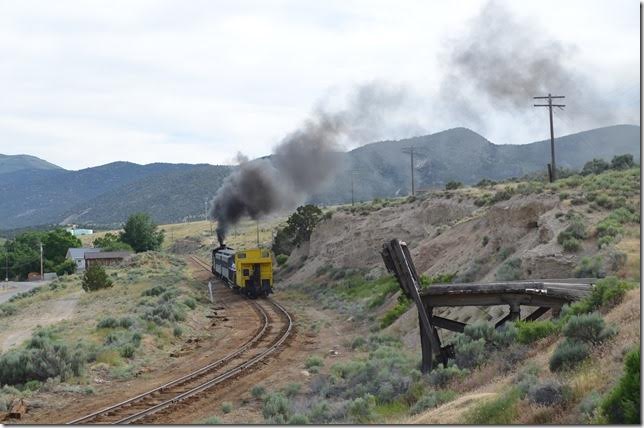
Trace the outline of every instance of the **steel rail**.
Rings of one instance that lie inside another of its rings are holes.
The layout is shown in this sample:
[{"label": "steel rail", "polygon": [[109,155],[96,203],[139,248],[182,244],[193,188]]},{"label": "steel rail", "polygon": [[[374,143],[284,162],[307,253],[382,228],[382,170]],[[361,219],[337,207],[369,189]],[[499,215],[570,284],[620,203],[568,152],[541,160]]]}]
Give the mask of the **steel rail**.
[{"label": "steel rail", "polygon": [[[235,351],[218,360],[188,374],[172,381],[119,403],[105,408],[69,422],[66,424],[75,424],[84,423],[100,417],[119,409],[136,403],[164,390],[181,385],[211,371],[244,353],[253,345],[265,337],[269,323],[267,311],[254,301],[252,303],[255,310],[262,316],[263,324],[260,330],[256,335]],[[292,327],[292,319],[289,313],[280,305],[272,300],[267,300],[283,314],[287,322],[287,326],[283,334],[266,350],[258,355],[212,379],[174,397],[137,413],[112,423],[119,424],[128,423],[154,413],[177,402],[201,392],[234,376],[257,363],[278,349],[291,333]],[[209,272],[211,267],[194,256],[190,256],[193,260]]]}]

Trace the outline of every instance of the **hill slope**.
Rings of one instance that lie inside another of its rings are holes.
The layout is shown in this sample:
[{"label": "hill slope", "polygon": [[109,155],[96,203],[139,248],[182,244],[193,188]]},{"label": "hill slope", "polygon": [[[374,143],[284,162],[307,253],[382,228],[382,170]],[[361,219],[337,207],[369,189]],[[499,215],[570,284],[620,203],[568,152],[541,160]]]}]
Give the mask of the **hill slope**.
[{"label": "hill slope", "polygon": [[[117,162],[78,171],[68,171],[42,164],[40,169],[21,169],[0,175],[0,198],[4,203],[0,207],[0,230],[43,224],[71,222],[111,227],[123,222],[130,213],[147,210],[158,222],[174,222],[201,217],[204,210],[203,199],[212,198],[224,178],[235,167],[227,166],[177,164],[158,164],[141,165],[125,162]],[[416,147],[415,166],[416,188],[441,187],[450,180],[473,183],[485,178],[496,180],[545,170],[549,154],[548,140],[522,145],[495,145],[477,133],[464,128],[456,128],[434,134],[397,141],[386,141],[369,144],[346,153],[338,153],[338,171],[322,191],[310,198],[314,203],[342,203],[351,201],[351,171],[359,171],[353,176],[356,201],[409,193],[410,181],[409,155],[402,152],[403,147]],[[556,140],[558,166],[578,169],[595,156],[608,159],[617,154],[630,153],[639,158],[639,126],[618,125],[561,137]]]},{"label": "hill slope", "polygon": [[64,170],[58,166],[36,157],[28,155],[8,155],[0,154],[0,175],[23,170]]}]

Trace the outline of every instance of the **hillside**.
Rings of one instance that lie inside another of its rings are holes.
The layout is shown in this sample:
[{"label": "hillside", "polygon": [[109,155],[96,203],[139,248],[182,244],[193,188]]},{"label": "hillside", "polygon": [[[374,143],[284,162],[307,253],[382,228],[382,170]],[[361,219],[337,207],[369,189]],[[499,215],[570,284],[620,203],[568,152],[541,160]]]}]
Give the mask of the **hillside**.
[{"label": "hillside", "polygon": [[[176,222],[203,217],[205,199],[211,199],[225,177],[235,167],[225,166],[156,163],[147,165],[139,165],[127,162],[117,162],[74,172],[56,168],[22,169],[0,175],[0,200],[5,201],[0,208],[0,230],[45,224],[74,223],[105,227],[117,227],[131,213],[142,210],[150,213],[157,222]],[[416,147],[415,172],[417,189],[441,187],[450,180],[473,184],[484,178],[497,180],[545,170],[548,159],[548,141],[522,145],[495,145],[477,133],[464,128],[456,128],[434,134],[403,140],[371,143],[346,153],[338,153],[338,171],[324,189],[309,199],[317,204],[345,203],[351,200],[351,171],[358,171],[354,176],[355,200],[362,200],[408,194],[410,185],[409,155],[402,152],[403,147]],[[557,138],[558,166],[578,169],[596,156],[609,160],[615,155],[629,153],[639,159],[639,126],[618,125]]]},{"label": "hillside", "polygon": [[23,170],[62,170],[62,168],[34,156],[26,155],[8,155],[0,154],[0,175]]}]

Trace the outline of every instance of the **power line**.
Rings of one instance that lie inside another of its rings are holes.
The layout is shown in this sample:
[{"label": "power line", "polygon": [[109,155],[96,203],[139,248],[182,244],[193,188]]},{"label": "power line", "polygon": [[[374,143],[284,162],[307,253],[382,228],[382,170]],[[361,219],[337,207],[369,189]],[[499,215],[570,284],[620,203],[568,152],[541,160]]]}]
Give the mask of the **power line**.
[{"label": "power line", "polygon": [[552,108],[555,107],[559,108],[563,110],[564,104],[553,104],[552,101],[554,99],[562,99],[566,97],[564,96],[551,95],[550,92],[547,96],[543,96],[533,97],[535,99],[547,99],[549,104],[534,104],[534,107],[547,107],[549,111],[550,134],[551,148],[551,162],[548,166],[549,170],[549,178],[550,182],[554,182],[556,179],[556,172],[555,151],[554,140],[553,119],[553,115]]}]

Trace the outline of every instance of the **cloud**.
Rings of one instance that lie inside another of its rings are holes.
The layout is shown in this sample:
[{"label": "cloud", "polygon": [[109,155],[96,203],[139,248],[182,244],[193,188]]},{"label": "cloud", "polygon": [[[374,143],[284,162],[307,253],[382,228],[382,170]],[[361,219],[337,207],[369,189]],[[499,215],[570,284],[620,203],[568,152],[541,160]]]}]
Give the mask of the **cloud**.
[{"label": "cloud", "polygon": [[[263,156],[306,116],[316,99],[341,97],[355,85],[373,81],[384,81],[408,88],[416,107],[408,112],[414,127],[391,130],[390,138],[408,136],[400,134],[434,132],[452,126],[485,126],[486,136],[493,141],[506,141],[513,118],[489,108],[479,121],[450,117],[434,94],[447,71],[439,53],[448,38],[463,33],[485,2],[470,0],[455,5],[441,2],[406,1],[402,5],[388,1],[331,1],[322,3],[290,1],[116,1],[103,4],[78,1],[25,1],[0,3],[0,85],[0,153],[31,153],[70,169],[125,159],[136,162],[228,162],[240,148],[249,157]],[[584,2],[583,7],[575,1],[520,6],[508,1],[507,8],[514,14],[525,13],[561,43],[578,47],[576,64],[602,79],[601,85],[612,95],[605,101],[629,121],[639,110],[639,95],[631,95],[639,86],[639,22],[635,4],[618,2],[609,8],[602,2]],[[527,142],[545,137],[538,126],[512,130],[512,142]],[[572,131],[581,125],[562,120],[562,130]],[[537,113],[530,111],[528,99],[524,116],[530,121]],[[469,103],[485,103],[485,99],[471,98]],[[77,154],[80,146],[93,151]],[[545,13],[556,5],[558,14]]]}]

